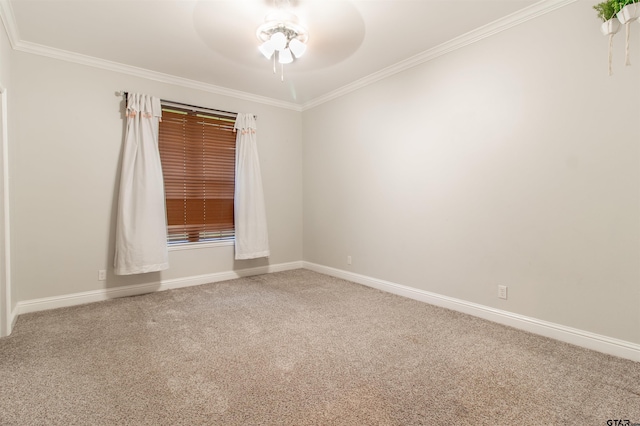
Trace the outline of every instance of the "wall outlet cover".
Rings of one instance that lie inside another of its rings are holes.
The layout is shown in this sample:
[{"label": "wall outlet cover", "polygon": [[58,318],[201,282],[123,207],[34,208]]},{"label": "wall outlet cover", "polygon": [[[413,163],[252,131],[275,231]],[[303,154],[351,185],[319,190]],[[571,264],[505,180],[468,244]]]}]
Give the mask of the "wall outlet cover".
[{"label": "wall outlet cover", "polygon": [[498,286],[498,297],[502,299],[507,299],[507,286],[499,285]]}]

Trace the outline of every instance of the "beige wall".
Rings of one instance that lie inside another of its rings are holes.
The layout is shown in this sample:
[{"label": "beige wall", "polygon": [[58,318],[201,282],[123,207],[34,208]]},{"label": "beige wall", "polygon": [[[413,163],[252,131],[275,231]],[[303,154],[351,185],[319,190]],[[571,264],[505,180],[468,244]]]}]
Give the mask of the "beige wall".
[{"label": "beige wall", "polygon": [[[624,34],[616,36],[614,76],[607,77],[607,39],[600,34],[591,2],[578,2],[304,112],[303,117],[304,221],[304,260],[635,343],[640,343],[640,40],[638,25],[631,26],[632,66],[624,68],[623,48]],[[509,286],[509,300],[497,299],[498,284]],[[354,264],[345,263],[349,254]]]},{"label": "beige wall", "polygon": [[[135,284],[141,284],[302,260],[301,116],[299,112],[185,88],[25,53],[15,52],[13,88],[14,102],[11,174],[14,193],[12,224],[14,290],[19,301],[23,301]],[[230,111],[251,112],[258,115],[258,140],[264,187],[272,256],[267,260],[233,262],[233,246],[176,251],[169,252],[170,268],[163,272],[124,277],[114,276],[112,268],[114,251],[115,213],[123,132],[123,99],[114,95],[119,90],[148,93],[165,99]],[[98,269],[108,269],[107,282],[97,281]]]}]

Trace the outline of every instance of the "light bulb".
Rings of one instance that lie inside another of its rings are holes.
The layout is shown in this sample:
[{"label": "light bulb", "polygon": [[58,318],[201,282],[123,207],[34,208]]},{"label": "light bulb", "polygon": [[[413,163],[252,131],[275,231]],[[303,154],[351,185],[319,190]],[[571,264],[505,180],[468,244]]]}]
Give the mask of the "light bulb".
[{"label": "light bulb", "polygon": [[273,44],[275,50],[281,51],[285,48],[287,43],[287,39],[284,33],[280,32],[275,32],[275,33],[271,35],[270,40]]},{"label": "light bulb", "polygon": [[283,50],[279,51],[279,55],[278,59],[279,63],[284,64],[288,64],[292,62],[293,62],[293,57],[290,50],[288,48]]},{"label": "light bulb", "polygon": [[299,58],[305,53],[307,46],[299,40],[294,38],[289,43],[289,48],[296,58]]}]

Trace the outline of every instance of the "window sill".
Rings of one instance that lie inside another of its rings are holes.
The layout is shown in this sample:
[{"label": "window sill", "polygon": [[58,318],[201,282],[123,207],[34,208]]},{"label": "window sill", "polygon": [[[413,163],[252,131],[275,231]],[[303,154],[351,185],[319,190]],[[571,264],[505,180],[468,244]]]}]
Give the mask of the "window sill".
[{"label": "window sill", "polygon": [[174,244],[168,245],[168,251],[176,251],[196,249],[207,248],[211,248],[229,246],[233,246],[235,242],[234,238],[227,240],[220,241],[198,242],[188,243]]}]

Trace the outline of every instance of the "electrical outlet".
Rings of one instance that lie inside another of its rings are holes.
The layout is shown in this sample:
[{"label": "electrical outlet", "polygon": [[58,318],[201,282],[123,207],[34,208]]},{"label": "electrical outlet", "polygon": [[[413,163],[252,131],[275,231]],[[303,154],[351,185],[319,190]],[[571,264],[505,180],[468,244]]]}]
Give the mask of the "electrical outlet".
[{"label": "electrical outlet", "polygon": [[505,299],[507,299],[507,286],[499,285],[498,286],[498,298]]},{"label": "electrical outlet", "polygon": [[347,256],[347,265],[351,265],[352,263],[352,258],[351,256]]},{"label": "electrical outlet", "polygon": [[98,280],[101,281],[105,281],[106,279],[106,270],[99,270],[98,273]]}]

